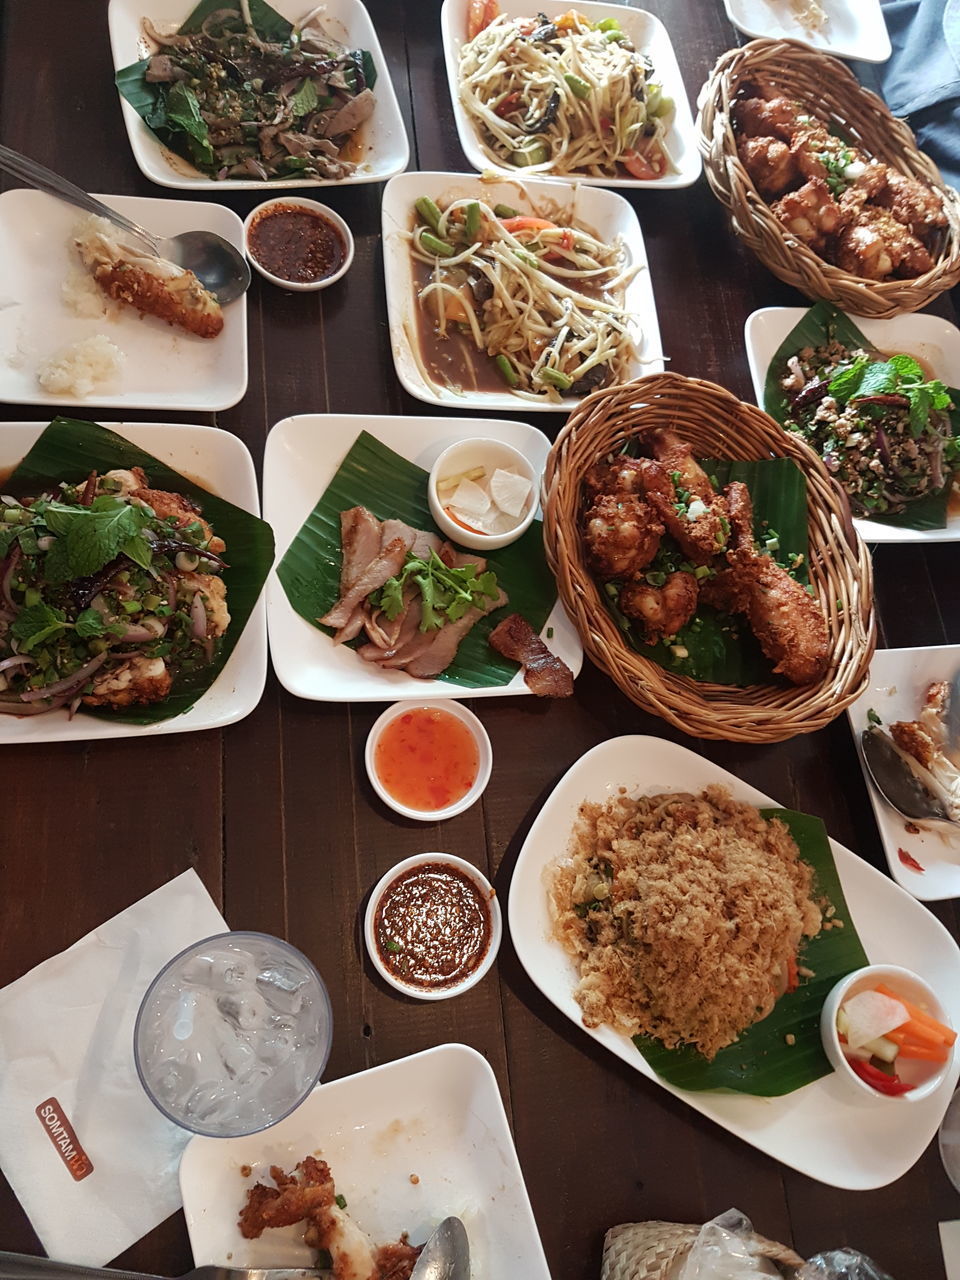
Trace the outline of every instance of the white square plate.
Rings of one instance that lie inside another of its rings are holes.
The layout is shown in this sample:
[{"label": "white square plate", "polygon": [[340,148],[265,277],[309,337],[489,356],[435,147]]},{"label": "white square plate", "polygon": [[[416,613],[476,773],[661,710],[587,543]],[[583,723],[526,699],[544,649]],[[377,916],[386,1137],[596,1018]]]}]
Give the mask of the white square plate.
[{"label": "white square plate", "polygon": [[[960,1057],[955,1055],[943,1083],[929,1098],[903,1106],[878,1105],[857,1095],[834,1072],[784,1097],[762,1098],[731,1093],[684,1091],[658,1077],[629,1039],[607,1027],[585,1029],[573,993],[577,979],[574,962],[553,937],[543,876],[546,867],[565,855],[580,804],[585,801],[602,802],[624,787],[632,794],[701,790],[709,784],[723,783],[739,802],[767,806],[778,803],[713,763],[676,744],[652,737],[632,736],[607,740],[584,755],[564,776],[539,813],[520,852],[509,892],[509,924],[516,951],[527,973],[545,995],[582,1030],[636,1070],[743,1140],[812,1178],[846,1189],[865,1190],[883,1186],[904,1174],[920,1156],[935,1133],[960,1075]],[[922,975],[938,994],[953,1026],[960,1025],[960,950],[944,927],[903,890],[843,846],[830,841],[846,901],[870,962],[898,964]]]},{"label": "white square plate", "polygon": [[[928,686],[935,681],[951,680],[960,666],[960,644],[926,648],[877,650],[872,657],[867,690],[846,710],[891,875],[902,887],[923,902],[960,897],[960,827],[938,822],[921,823],[919,833],[906,830],[907,820],[888,805],[873,785],[867,773],[860,747],[861,734],[868,726],[868,710],[874,709],[886,727],[897,721],[912,721],[917,718]],[[922,873],[905,864],[898,855],[900,850],[914,858],[924,869]]]},{"label": "white square plate", "polygon": [[[264,514],[275,530],[278,564],[361,432],[367,431],[402,456],[428,471],[442,451],[456,440],[478,436],[504,441],[522,451],[541,472],[551,445],[543,433],[524,423],[492,420],[335,415],[301,415],[280,421],[268,435],[264,460]],[[506,686],[470,688],[443,681],[417,679],[401,671],[386,671],[357,657],[347,646],[335,646],[330,638],[295,612],[274,570],[267,583],[267,607],[272,661],[279,680],[292,694],[310,700],[345,702],[435,698],[472,698],[529,693],[520,671]],[[553,629],[547,645],[578,675],[582,662],[582,645],[559,600],[545,623],[544,632]]]},{"label": "white square plate", "polygon": [[[550,1277],[494,1074],[484,1058],[466,1045],[447,1044],[321,1086],[288,1118],[261,1133],[239,1139],[192,1138],[180,1164],[180,1185],[195,1264],[240,1267],[312,1267],[315,1255],[303,1242],[303,1225],[267,1231],[257,1240],[243,1239],[236,1224],[247,1190],[258,1179],[267,1180],[273,1163],[287,1170],[312,1153],[328,1161],[338,1192],[345,1196],[350,1214],[378,1244],[395,1240],[406,1230],[413,1244],[421,1244],[446,1215],[460,1216],[468,1232],[473,1277],[546,1280]],[[244,1164],[253,1168],[249,1180],[240,1175]]]},{"label": "white square plate", "polygon": [[644,241],[635,211],[623,197],[600,188],[541,180],[482,181],[477,175],[434,172],[410,172],[392,179],[385,188],[382,207],[382,232],[387,305],[394,361],[399,379],[406,390],[420,400],[458,410],[521,412],[567,412],[582,403],[580,398],[567,396],[556,402],[531,400],[514,394],[505,386],[503,391],[457,391],[429,381],[414,351],[418,330],[415,285],[409,243],[405,235],[414,226],[414,202],[423,195],[444,206],[453,199],[478,196],[491,206],[503,202],[523,211],[537,212],[585,227],[609,244],[619,236],[625,245],[631,265],[641,265],[625,292],[625,310],[633,319],[637,355],[628,377],[663,371],[664,365],[656,307]]},{"label": "white square plate", "polygon": [[[960,329],[948,321],[934,315],[913,313],[882,320],[853,316],[849,317],[868,341],[880,351],[889,354],[904,353],[924,361],[933,371],[933,375],[949,386],[960,387]],[[778,349],[808,309],[800,307],[771,307],[752,312],[745,324],[745,343],[756,403],[762,408],[767,371]],[[933,530],[914,530],[858,518],[853,521],[861,537],[869,544],[950,542],[960,539],[960,510],[948,516],[945,528]]]},{"label": "white square plate", "polygon": [[[132,307],[117,304],[105,318],[78,317],[63,300],[62,285],[73,272],[83,272],[72,242],[73,229],[87,215],[62,201],[35,190],[15,189],[0,194],[0,260],[5,264],[0,285],[0,401],[63,407],[80,404],[122,409],[137,408],[215,412],[236,404],[245,394],[247,383],[247,329],[245,296],[223,308],[223,331],[215,339],[203,339],[152,316],[142,316]],[[84,399],[47,394],[37,383],[37,363],[74,343],[104,333],[126,357],[118,377]],[[190,230],[212,230],[243,250],[242,222],[230,209],[209,202],[103,195],[102,202],[163,238]]]},{"label": "white square plate", "polygon": [[[366,148],[362,162],[354,175],[341,179],[216,180],[199,172],[185,159],[165,148],[126,99],[120,96],[124,120],[136,162],[145,176],[159,185],[188,190],[262,190],[269,196],[278,186],[282,189],[380,182],[404,169],[409,161],[409,147],[404,124],[385,60],[373,23],[360,0],[326,0],[324,22],[331,36],[349,47],[369,50],[379,73],[373,91],[377,100],[375,110],[362,135]],[[119,70],[141,60],[146,52],[141,23],[145,15],[161,30],[183,22],[196,7],[195,0],[110,0],[108,11],[109,28],[114,68]],[[272,7],[291,23],[305,16],[312,8],[310,0],[272,0]]]},{"label": "white square plate", "polygon": [[[261,595],[231,656],[211,688],[186,713],[150,726],[125,724],[79,713],[70,721],[65,709],[27,718],[0,716],[0,744],[93,740],[122,737],[137,738],[223,727],[242,719],[253,711],[262,696],[266,678],[267,644],[265,602]],[[106,426],[210,491],[256,516],[260,510],[255,470],[250,453],[242,441],[226,431],[200,425],[103,422]],[[0,425],[0,473],[4,474],[16,467],[45,429],[46,423],[13,422]]]},{"label": "white square plate", "polygon": [[[677,170],[657,179],[643,180],[625,175],[617,178],[559,174],[556,179],[604,187],[674,189],[690,186],[699,178],[702,166],[692,114],[674,50],[666,29],[659,19],[645,10],[583,0],[575,8],[592,22],[614,17],[638,50],[648,55],[654,66],[653,78],[675,102],[675,113],[665,135],[665,145]],[[459,52],[466,39],[468,0],[445,0],[441,12],[441,35],[453,110],[461,146],[470,164],[480,172],[488,171],[517,178],[517,171],[505,169],[483,147],[474,124],[461,104],[458,81]],[[534,15],[541,6],[528,0],[500,0],[500,12],[512,18]],[[555,7],[547,9],[547,17],[555,17],[567,7],[558,0]]]},{"label": "white square plate", "polygon": [[790,0],[724,0],[725,13],[732,24],[750,37],[791,38],[835,56],[879,63],[887,60],[891,54],[891,45],[879,0],[820,0],[828,18],[822,30],[815,32],[806,31],[791,10]]}]

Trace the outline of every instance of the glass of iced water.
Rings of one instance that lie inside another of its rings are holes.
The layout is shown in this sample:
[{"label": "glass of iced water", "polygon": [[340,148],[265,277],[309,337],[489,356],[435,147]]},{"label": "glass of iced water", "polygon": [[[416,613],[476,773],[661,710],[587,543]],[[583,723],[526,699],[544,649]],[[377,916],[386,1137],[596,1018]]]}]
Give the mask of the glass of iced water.
[{"label": "glass of iced water", "polygon": [[149,1097],[168,1118],[193,1132],[214,1137],[235,1137],[262,1130],[287,1116],[314,1088],[326,1064],[332,1041],[332,1012],[327,990],[315,967],[301,952],[283,940],[262,933],[237,931],[214,936],[193,945],[172,959],[151,983],[141,1004],[134,1032],[136,1070]]}]

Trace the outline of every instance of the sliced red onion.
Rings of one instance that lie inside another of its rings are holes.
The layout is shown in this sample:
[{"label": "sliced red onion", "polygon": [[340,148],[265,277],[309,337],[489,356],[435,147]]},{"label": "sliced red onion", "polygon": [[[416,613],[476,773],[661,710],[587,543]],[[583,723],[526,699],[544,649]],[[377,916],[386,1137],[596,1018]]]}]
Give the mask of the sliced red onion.
[{"label": "sliced red onion", "polygon": [[882,427],[878,427],[875,436],[875,443],[881,459],[885,465],[889,466],[891,462],[891,457],[886,433]]},{"label": "sliced red onion", "polygon": [[27,716],[41,714],[61,708],[66,704],[69,694],[52,700],[48,706],[38,702],[24,703],[18,697],[12,701],[5,698],[0,697],[0,714],[20,716]]},{"label": "sliced red onion", "polygon": [[25,655],[17,655],[19,656],[10,657],[0,661],[0,672],[15,666],[28,665],[32,665],[35,660]]},{"label": "sliced red onion", "polygon": [[72,720],[80,706],[82,701],[82,696],[78,694],[70,703],[69,707],[68,720]]},{"label": "sliced red onion", "polygon": [[17,567],[22,556],[22,552],[19,543],[15,543],[8,558],[0,587],[4,600],[9,608],[15,614],[19,613],[19,607],[13,599],[11,591],[13,578]]},{"label": "sliced red onion", "polygon": [[108,651],[98,655],[83,667],[68,677],[53,683],[43,688],[22,692],[19,696],[23,702],[32,702],[56,697],[62,694],[71,694],[84,684],[89,678],[106,660],[108,656]]},{"label": "sliced red onion", "polygon": [[191,605],[192,634],[195,639],[202,640],[206,638],[207,632],[207,615],[201,592],[197,591],[194,595]]},{"label": "sliced red onion", "polygon": [[931,475],[931,484],[934,489],[939,489],[944,485],[945,481],[942,465],[943,450],[942,443],[938,444],[930,459]]}]

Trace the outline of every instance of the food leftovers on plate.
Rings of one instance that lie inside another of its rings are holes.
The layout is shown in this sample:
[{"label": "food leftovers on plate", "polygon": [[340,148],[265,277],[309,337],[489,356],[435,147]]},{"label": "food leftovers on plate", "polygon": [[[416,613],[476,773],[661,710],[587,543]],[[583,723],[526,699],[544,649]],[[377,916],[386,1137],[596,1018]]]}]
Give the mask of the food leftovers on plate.
[{"label": "food leftovers on plate", "polygon": [[404,1235],[399,1241],[377,1246],[348,1213],[346,1197],[338,1193],[328,1163],[313,1156],[306,1156],[290,1174],[278,1166],[270,1166],[270,1176],[275,1185],[259,1182],[249,1189],[238,1223],[242,1235],[249,1239],[259,1238],[266,1229],[305,1223],[304,1243],[317,1252],[316,1266],[322,1270],[332,1270],[335,1280],[408,1280],[421,1250],[409,1244]]},{"label": "food leftovers on plate", "polygon": [[369,51],[347,48],[327,33],[321,22],[324,5],[314,7],[293,25],[263,2],[252,11],[246,0],[226,0],[216,9],[204,3],[175,31],[160,30],[145,16],[142,29],[156,51],[144,61],[117,72],[117,85],[161,142],[191,162],[202,173],[216,179],[341,179],[357,171],[361,151],[359,130],[374,112],[377,71]]},{"label": "food leftovers on plate", "polygon": [[946,1063],[957,1037],[954,1031],[930,1015],[928,1011],[911,1002],[882,982],[876,982],[872,988],[859,990],[840,1004],[836,1016],[836,1029],[844,1057],[853,1072],[880,1094],[887,1096],[901,1096],[910,1092],[922,1081],[922,1077]]},{"label": "food leftovers on plate", "polygon": [[176,676],[211,664],[230,621],[222,572],[225,546],[195,505],[181,494],[153,489],[141,467],[90,474],[85,482],[52,484],[30,496],[0,498],[0,575],[0,712],[17,716],[34,715],[69,706],[71,714],[82,706],[120,709],[163,701],[170,693]]},{"label": "food leftovers on plate", "polygon": [[619,237],[608,245],[583,228],[560,224],[550,217],[527,215],[500,203],[491,208],[482,199],[460,198],[440,207],[427,196],[417,199],[411,245],[420,323],[420,342],[413,345],[426,369],[425,380],[461,390],[502,390],[504,386],[524,398],[560,402],[564,395],[584,395],[598,387],[627,380],[640,335],[635,323],[624,309],[625,289],[637,271]]},{"label": "food leftovers on plate", "polygon": [[[944,680],[932,682],[927,688],[916,720],[895,722],[889,726],[889,737],[905,767],[942,806],[947,819],[960,822],[960,752],[951,748],[946,719],[950,712],[951,682]],[[868,713],[872,733],[882,733],[880,717],[871,709]]]},{"label": "food leftovers on plate", "polygon": [[[742,481],[732,480],[720,494],[683,439],[661,428],[645,433],[641,442],[654,456],[635,457],[622,454],[599,461],[587,472],[583,482],[581,526],[588,563],[627,626],[635,627],[646,646],[673,639],[696,620],[701,602],[723,614],[744,614],[773,670],[795,684],[809,684],[822,678],[829,661],[829,635],[820,603],[792,573],[802,565],[782,566],[771,554],[780,550],[776,530],[764,529],[762,545],[757,542],[750,491]],[[682,659],[688,656],[684,644],[670,644]]]},{"label": "food leftovers on plate", "polygon": [[776,88],[751,85],[732,105],[739,157],[756,187],[786,231],[830,263],[855,276],[874,281],[919,277],[934,267],[938,235],[948,222],[939,192],[867,154],[818,119],[812,106],[789,99]]},{"label": "food leftovers on plate", "polygon": [[725,787],[712,784],[700,794],[667,793],[631,798],[623,789],[604,802],[581,805],[568,856],[553,867],[548,893],[555,935],[578,967],[576,995],[586,1027],[610,1026],[625,1035],[652,1035],[669,1048],[692,1044],[708,1061],[749,1027],[769,1015],[780,996],[800,983],[803,943],[821,932],[822,912],[812,896],[813,874],[786,825],[777,818],[767,819],[754,807],[734,801]]},{"label": "food leftovers on plate", "polygon": [[90,215],[74,229],[73,243],[83,265],[106,296],[203,338],[215,338],[222,332],[224,322],[220,305],[193,272],[146,251],[143,247],[123,241],[117,228],[108,219],[95,215]]},{"label": "food leftovers on plate", "polygon": [[808,35],[813,35],[823,30],[829,22],[829,16],[826,9],[816,0],[777,0],[778,7],[786,9]]},{"label": "food leftovers on plate", "polygon": [[577,174],[611,178],[625,175],[641,180],[657,180],[674,167],[665,145],[666,125],[674,110],[673,100],[664,95],[651,60],[635,47],[614,16],[593,23],[574,8],[552,19],[543,13],[514,19],[500,13],[496,0],[469,0],[467,41],[460,50],[458,72],[460,101],[476,129],[483,151],[494,164],[527,173]]}]

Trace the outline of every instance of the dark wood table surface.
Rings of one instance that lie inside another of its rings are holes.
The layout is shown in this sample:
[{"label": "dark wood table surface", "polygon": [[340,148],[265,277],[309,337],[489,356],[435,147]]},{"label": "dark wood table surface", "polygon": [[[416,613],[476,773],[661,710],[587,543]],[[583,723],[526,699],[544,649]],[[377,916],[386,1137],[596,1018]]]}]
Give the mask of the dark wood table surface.
[{"label": "dark wood table surface", "polygon": [[[0,985],[6,984],[188,867],[195,868],[232,926],[281,934],[310,955],[327,979],[334,1007],[335,1039],[327,1078],[337,1078],[449,1040],[470,1044],[487,1056],[498,1078],[552,1273],[559,1280],[596,1280],[605,1228],[619,1222],[654,1218],[700,1222],[735,1204],[767,1235],[804,1253],[848,1243],[874,1256],[898,1280],[933,1280],[944,1275],[936,1223],[960,1216],[960,1200],[945,1178],[934,1143],[910,1172],[892,1186],[866,1193],[838,1191],[794,1172],[723,1131],[611,1056],[553,1009],[531,984],[506,937],[494,973],[459,999],[433,1004],[404,1000],[376,979],[362,949],[359,918],[371,885],[399,858],[433,848],[464,856],[486,870],[504,896],[524,835],[563,771],[594,744],[623,733],[657,734],[683,742],[785,803],[821,815],[833,836],[884,870],[885,863],[845,716],[817,734],[762,748],[692,740],[643,714],[588,663],[569,702],[541,703],[532,698],[485,699],[480,710],[494,747],[496,772],[481,804],[437,828],[399,821],[373,795],[361,763],[365,736],[380,706],[307,703],[285,693],[272,675],[255,713],[224,731],[100,742],[7,747],[0,750],[5,830],[0,842]],[[386,319],[379,226],[380,185],[322,192],[355,229],[357,258],[346,280],[322,294],[286,294],[255,278],[249,295],[250,385],[243,402],[225,414],[167,416],[215,424],[245,440],[259,468],[267,432],[280,418],[303,412],[430,414],[402,391],[394,374]],[[177,198],[141,177],[130,152],[112,79],[105,0],[6,0],[0,7],[0,139],[93,191]],[[690,190],[632,194],[647,245],[665,352],[674,371],[711,379],[750,399],[742,324],[754,308],[803,302],[738,245],[703,179]],[[440,46],[438,0],[368,0],[409,131],[412,169],[466,169],[453,124]],[[892,647],[960,642],[955,546],[886,546],[874,555],[882,646]],[[718,0],[647,0],[671,32],[691,102],[717,56],[739,41]],[[179,1213],[126,1253],[123,1264],[179,1276],[192,1265],[183,1217]],[[0,1177],[0,1248],[41,1252],[22,1210]],[[243,216],[261,196],[226,187],[216,196]],[[7,405],[0,412],[6,420],[46,420],[42,409]],[[956,906],[934,903],[933,913],[959,937]],[[537,423],[554,435],[562,419],[538,414]],[[933,309],[953,319],[948,299]]]}]

